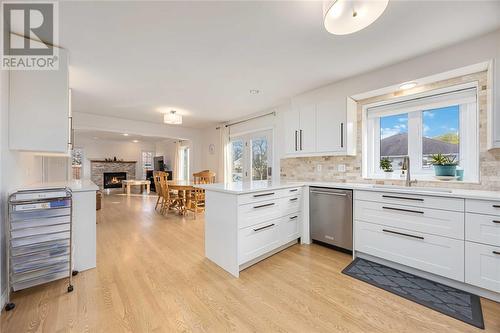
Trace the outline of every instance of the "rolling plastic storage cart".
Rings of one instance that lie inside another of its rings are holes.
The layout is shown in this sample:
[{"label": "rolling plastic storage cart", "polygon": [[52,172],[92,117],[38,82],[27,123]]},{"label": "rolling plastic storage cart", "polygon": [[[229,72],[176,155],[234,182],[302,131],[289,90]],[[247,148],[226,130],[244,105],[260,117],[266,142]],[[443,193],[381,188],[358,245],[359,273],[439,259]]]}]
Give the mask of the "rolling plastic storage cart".
[{"label": "rolling plastic storage cart", "polygon": [[24,190],[13,193],[9,196],[9,213],[7,223],[7,253],[9,265],[8,284],[8,302],[5,308],[8,312],[16,306],[10,302],[10,292],[16,291],[64,278],[68,278],[68,292],[73,291],[72,276],[78,273],[72,270],[72,194],[70,188],[52,188],[48,189]]}]

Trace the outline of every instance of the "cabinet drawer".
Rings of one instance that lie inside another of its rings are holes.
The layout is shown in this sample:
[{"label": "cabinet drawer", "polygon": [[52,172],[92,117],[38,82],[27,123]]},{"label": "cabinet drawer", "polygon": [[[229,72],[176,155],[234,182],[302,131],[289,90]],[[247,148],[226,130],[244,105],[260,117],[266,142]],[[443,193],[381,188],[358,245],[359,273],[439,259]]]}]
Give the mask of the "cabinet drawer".
[{"label": "cabinet drawer", "polygon": [[354,198],[357,200],[373,201],[377,202],[395,204],[418,207],[441,209],[441,210],[464,211],[464,199],[456,198],[439,197],[413,194],[385,192],[363,191],[358,190],[354,192]]},{"label": "cabinet drawer", "polygon": [[280,198],[281,202],[282,216],[285,215],[292,214],[300,211],[301,209],[301,197],[299,196],[294,196],[290,197]]},{"label": "cabinet drawer", "polygon": [[500,216],[500,201],[475,200],[473,199],[467,199],[465,200],[466,210],[468,212]]},{"label": "cabinet drawer", "polygon": [[246,194],[238,196],[238,204],[241,205],[254,203],[264,201],[280,198],[280,190],[271,190],[269,191],[260,192],[254,193]]},{"label": "cabinet drawer", "polygon": [[280,233],[281,244],[285,244],[294,240],[300,237],[301,218],[299,214],[290,214],[290,215],[283,217],[280,226],[279,235]]},{"label": "cabinet drawer", "polygon": [[276,248],[280,245],[279,228],[280,219],[274,220],[259,224],[239,230],[238,241],[239,252],[238,261],[240,265],[258,257]]},{"label": "cabinet drawer", "polygon": [[244,228],[250,226],[270,220],[278,218],[282,216],[282,212],[280,206],[280,200],[278,199],[276,200],[272,200],[257,202],[240,206],[239,205],[238,214],[239,228]]},{"label": "cabinet drawer", "polygon": [[406,230],[358,221],[356,219],[355,224],[355,250],[408,266],[463,282],[464,280],[464,241],[458,240],[415,232],[411,232]]},{"label": "cabinet drawer", "polygon": [[500,217],[470,213],[466,213],[465,228],[465,234],[466,240],[481,243],[487,244],[495,246],[500,246]]},{"label": "cabinet drawer", "polygon": [[375,202],[356,200],[354,212],[356,220],[409,230],[419,232],[460,239],[464,240],[464,214],[460,212],[448,211],[417,207],[410,207],[406,206]]},{"label": "cabinet drawer", "polygon": [[302,188],[300,187],[296,187],[292,188],[289,188],[280,190],[280,195],[281,197],[294,196],[301,196],[302,192]]},{"label": "cabinet drawer", "polygon": [[495,247],[476,243],[466,242],[465,247],[465,282],[470,284],[496,292],[500,292],[500,247]]}]

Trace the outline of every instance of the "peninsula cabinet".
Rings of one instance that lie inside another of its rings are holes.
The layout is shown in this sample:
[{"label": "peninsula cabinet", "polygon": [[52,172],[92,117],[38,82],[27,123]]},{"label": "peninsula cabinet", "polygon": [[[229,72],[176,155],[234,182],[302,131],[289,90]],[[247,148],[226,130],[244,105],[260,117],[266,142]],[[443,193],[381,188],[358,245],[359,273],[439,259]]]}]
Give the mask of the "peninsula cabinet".
[{"label": "peninsula cabinet", "polygon": [[339,99],[331,98],[316,98],[318,99],[299,103],[292,103],[292,109],[284,113],[285,143],[285,152],[287,157],[304,156],[349,155],[356,155],[356,111],[357,106],[355,101],[349,98],[343,98]]},{"label": "peninsula cabinet", "polygon": [[24,70],[10,71],[9,80],[9,148],[15,150],[48,153],[68,153],[71,135],[70,101],[68,81],[68,56],[65,50],[59,49],[59,70]]}]

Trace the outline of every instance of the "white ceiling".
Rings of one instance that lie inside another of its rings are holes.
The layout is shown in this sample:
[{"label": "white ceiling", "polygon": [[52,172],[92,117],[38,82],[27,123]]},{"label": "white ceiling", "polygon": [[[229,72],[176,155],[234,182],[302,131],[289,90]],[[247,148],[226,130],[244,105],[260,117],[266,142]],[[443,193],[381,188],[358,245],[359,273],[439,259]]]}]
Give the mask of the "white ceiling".
[{"label": "white ceiling", "polygon": [[[73,110],[78,111],[162,123],[162,112],[173,108],[185,116],[183,126],[204,127],[216,122],[229,120],[278,105],[294,95],[340,79],[416,56],[450,44],[500,28],[500,1],[402,1],[392,0],[383,16],[368,28],[352,35],[335,36],[326,32],[322,24],[322,4],[318,1],[295,1],[169,2],[89,1],[60,3],[60,44],[70,51],[70,83],[73,90]],[[249,95],[250,88],[262,91],[256,95]]]}]

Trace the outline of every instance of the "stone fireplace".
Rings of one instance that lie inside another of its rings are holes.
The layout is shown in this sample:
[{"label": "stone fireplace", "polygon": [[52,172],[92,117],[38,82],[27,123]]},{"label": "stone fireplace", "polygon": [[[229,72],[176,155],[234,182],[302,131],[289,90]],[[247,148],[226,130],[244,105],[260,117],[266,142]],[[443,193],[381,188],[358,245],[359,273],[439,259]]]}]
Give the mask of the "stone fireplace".
[{"label": "stone fireplace", "polygon": [[122,188],[121,180],[127,179],[129,180],[136,179],[136,161],[113,161],[91,160],[91,179],[101,190],[111,188]]}]

